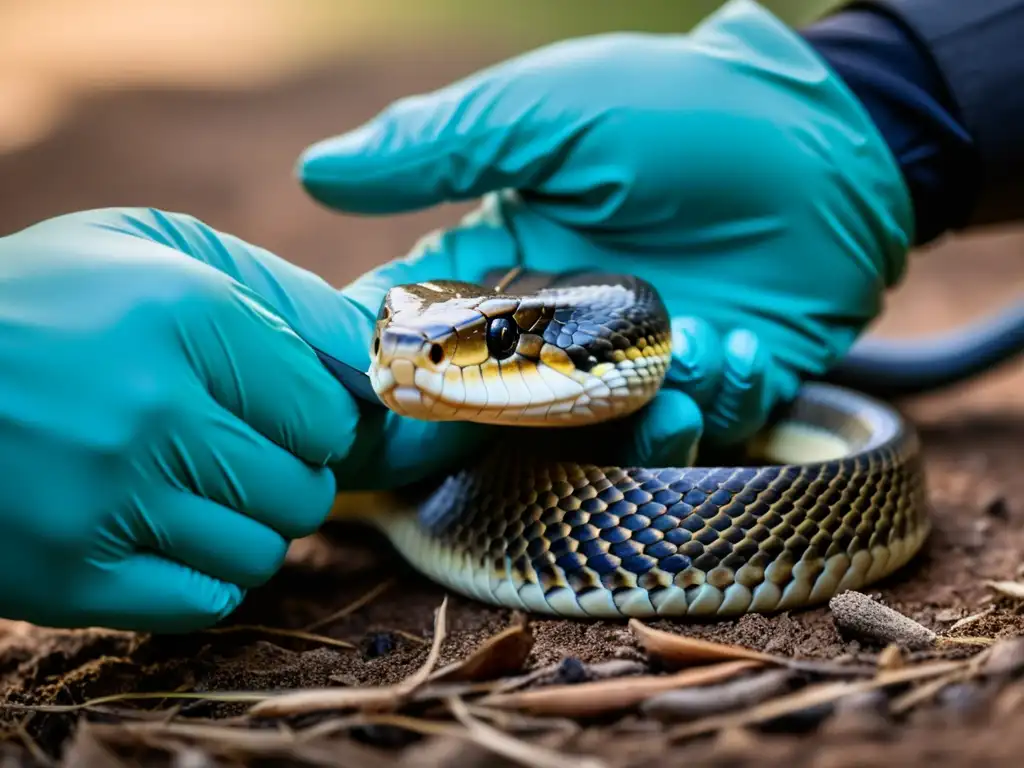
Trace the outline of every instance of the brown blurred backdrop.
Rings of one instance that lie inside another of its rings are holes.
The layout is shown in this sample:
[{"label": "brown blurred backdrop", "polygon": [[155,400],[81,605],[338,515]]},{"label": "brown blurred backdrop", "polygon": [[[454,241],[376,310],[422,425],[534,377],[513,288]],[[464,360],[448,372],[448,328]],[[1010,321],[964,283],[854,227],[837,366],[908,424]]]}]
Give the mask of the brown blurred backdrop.
[{"label": "brown blurred backdrop", "polygon": [[[403,254],[425,230],[453,221],[464,208],[456,207],[385,219],[358,219],[324,211],[305,196],[292,176],[296,157],[309,143],[358,125],[395,98],[436,87],[523,50],[562,37],[612,30],[683,31],[720,4],[717,0],[521,0],[503,3],[455,0],[0,0],[0,235],[64,211],[101,206],[143,205],[188,212],[314,270],[338,286],[381,261]],[[1024,240],[1013,230],[951,241],[921,255],[879,329],[883,332],[913,333],[946,327],[1019,295],[1024,284]],[[768,0],[766,4],[794,25],[813,19],[836,0]],[[990,389],[1012,399],[1016,387]]]}]

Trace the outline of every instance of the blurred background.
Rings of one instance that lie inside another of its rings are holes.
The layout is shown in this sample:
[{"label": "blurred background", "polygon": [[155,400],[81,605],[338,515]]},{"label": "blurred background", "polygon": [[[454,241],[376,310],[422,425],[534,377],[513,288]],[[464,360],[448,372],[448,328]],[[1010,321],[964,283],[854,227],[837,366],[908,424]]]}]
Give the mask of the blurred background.
[{"label": "blurred background", "polygon": [[[455,206],[387,219],[353,218],[326,211],[307,199],[292,176],[295,159],[308,143],[356,127],[395,98],[432,89],[529,48],[564,37],[613,30],[683,32],[721,4],[716,0],[518,0],[514,3],[457,0],[0,0],[0,235],[59,213],[98,206],[141,205],[188,212],[311,269],[338,286],[382,261],[401,255],[428,229],[454,222],[466,207]],[[1011,230],[946,241],[917,257],[909,280],[879,327],[881,333],[914,333],[942,329],[1019,295],[1024,284],[1024,239]],[[766,0],[765,4],[794,26],[807,23],[838,3],[834,0]]]}]

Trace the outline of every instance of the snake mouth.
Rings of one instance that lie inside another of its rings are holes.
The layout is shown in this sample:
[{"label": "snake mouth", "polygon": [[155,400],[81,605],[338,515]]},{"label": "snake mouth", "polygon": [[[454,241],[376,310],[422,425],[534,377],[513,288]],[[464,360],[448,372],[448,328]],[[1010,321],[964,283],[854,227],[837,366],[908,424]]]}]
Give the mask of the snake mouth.
[{"label": "snake mouth", "polygon": [[558,372],[529,360],[500,364],[490,361],[481,366],[447,366],[417,365],[407,359],[392,360],[384,364],[375,358],[368,373],[377,396],[386,407],[400,415],[426,421],[464,421],[503,426],[532,427],[568,427],[588,424],[623,415],[641,406],[648,398],[647,386],[611,391],[607,378],[579,370],[566,373]]},{"label": "snake mouth", "polygon": [[590,401],[584,373],[570,378],[560,373],[542,374],[537,370],[525,372],[517,367],[515,376],[497,370],[497,375],[486,366],[461,368],[451,365],[443,368],[414,366],[410,361],[392,361],[392,365],[381,365],[375,359],[369,372],[374,391],[386,407],[403,416],[432,421],[460,421],[521,426],[554,424],[594,418],[586,407]]}]

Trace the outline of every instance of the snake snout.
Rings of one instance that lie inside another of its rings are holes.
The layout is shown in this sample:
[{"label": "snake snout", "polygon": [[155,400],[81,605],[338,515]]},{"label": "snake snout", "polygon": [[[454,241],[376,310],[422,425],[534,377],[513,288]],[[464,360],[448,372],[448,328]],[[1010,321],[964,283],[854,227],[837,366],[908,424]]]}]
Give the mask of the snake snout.
[{"label": "snake snout", "polygon": [[387,406],[405,415],[429,419],[433,414],[426,412],[435,408],[433,400],[439,397],[444,374],[451,364],[452,346],[444,334],[430,332],[426,329],[390,325],[380,328],[373,342],[370,372],[371,382],[377,394]]}]

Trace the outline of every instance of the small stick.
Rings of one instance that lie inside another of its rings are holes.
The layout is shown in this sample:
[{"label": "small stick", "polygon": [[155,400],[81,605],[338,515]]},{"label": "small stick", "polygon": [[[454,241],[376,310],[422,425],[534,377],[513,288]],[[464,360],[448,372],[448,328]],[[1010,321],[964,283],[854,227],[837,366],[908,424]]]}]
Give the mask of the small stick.
[{"label": "small stick", "polygon": [[346,641],[315,634],[301,630],[269,627],[260,625],[231,625],[231,626],[212,628],[201,631],[206,634],[225,634],[245,632],[252,632],[271,636],[286,637],[349,650],[355,650],[357,646]]},{"label": "small stick", "polygon": [[374,600],[396,583],[397,579],[391,578],[377,585],[363,595],[337,611],[306,626],[303,631],[308,632],[327,626],[350,615]]}]

